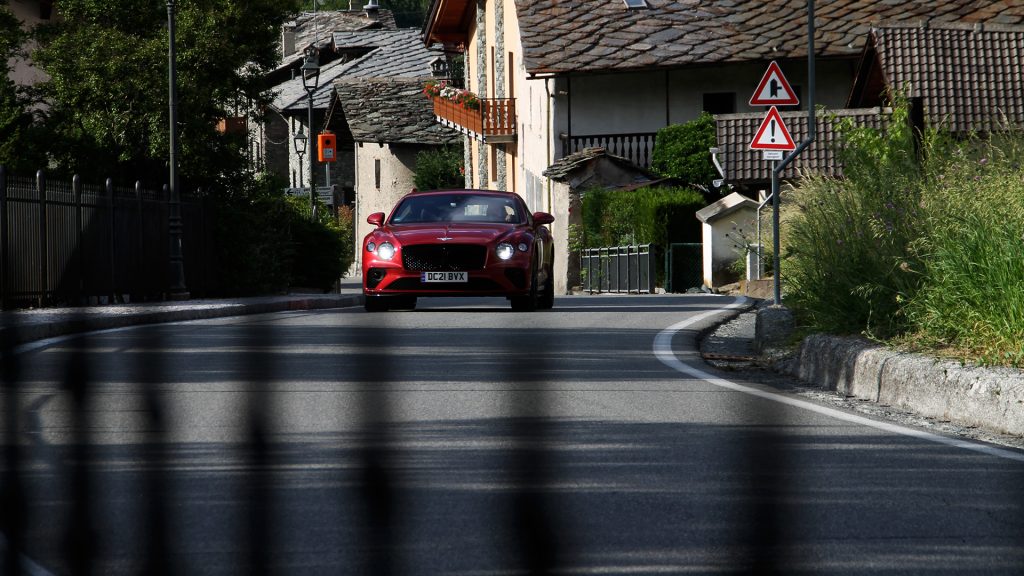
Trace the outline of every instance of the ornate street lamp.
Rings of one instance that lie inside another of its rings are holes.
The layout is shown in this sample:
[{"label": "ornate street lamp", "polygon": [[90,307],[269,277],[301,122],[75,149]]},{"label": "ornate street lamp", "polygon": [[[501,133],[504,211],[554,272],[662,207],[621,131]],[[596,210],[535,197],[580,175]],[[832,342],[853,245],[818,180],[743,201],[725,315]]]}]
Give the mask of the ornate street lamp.
[{"label": "ornate street lamp", "polygon": [[171,300],[189,299],[190,295],[185,285],[182,245],[182,224],[180,206],[180,193],[177,180],[177,100],[175,38],[175,0],[166,0],[168,22],[168,55],[169,71],[168,75],[169,95],[169,181],[168,188],[169,194],[168,219],[169,239],[169,274],[170,284],[168,295]]},{"label": "ornate street lamp", "polygon": [[[304,50],[305,60],[301,68],[302,82],[308,96],[308,120],[311,137],[314,133],[313,114],[313,94],[317,89],[320,71],[319,62],[319,50],[315,45],[311,44]],[[309,179],[310,189],[311,218],[316,221],[315,182],[315,155],[310,152],[310,174]]]},{"label": "ornate street lamp", "polygon": [[293,138],[295,152],[296,152],[299,158],[299,179],[300,189],[303,182],[303,157],[306,151],[308,138],[303,131],[302,125],[300,124],[297,132]]}]

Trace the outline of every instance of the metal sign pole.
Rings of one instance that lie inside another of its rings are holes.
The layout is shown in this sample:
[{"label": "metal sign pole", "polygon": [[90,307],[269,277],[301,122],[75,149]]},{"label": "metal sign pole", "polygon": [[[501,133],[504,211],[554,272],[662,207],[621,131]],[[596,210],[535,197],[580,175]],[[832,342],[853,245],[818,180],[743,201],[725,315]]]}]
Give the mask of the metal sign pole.
[{"label": "metal sign pole", "polygon": [[808,137],[803,141],[778,164],[772,170],[773,233],[774,261],[774,300],[773,304],[777,306],[781,304],[781,281],[780,258],[779,220],[779,186],[778,181],[779,175],[792,160],[810,145],[814,141],[816,133],[816,113],[814,101],[815,91],[815,43],[814,4],[813,0],[808,0],[808,99]]}]

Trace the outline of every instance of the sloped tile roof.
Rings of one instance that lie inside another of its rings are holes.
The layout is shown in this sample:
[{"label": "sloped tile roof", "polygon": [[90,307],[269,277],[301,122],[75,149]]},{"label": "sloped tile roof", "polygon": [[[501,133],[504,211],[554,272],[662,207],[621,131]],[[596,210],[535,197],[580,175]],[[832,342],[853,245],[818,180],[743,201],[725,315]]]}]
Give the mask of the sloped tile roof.
[{"label": "sloped tile roof", "polygon": [[378,142],[416,144],[455,144],[462,138],[458,133],[439,124],[435,118],[431,101],[423,93],[423,81],[412,79],[378,79],[345,77],[335,82],[334,86],[355,142]]},{"label": "sloped tile roof", "polygon": [[396,30],[397,26],[393,14],[390,10],[381,9],[376,12],[376,17],[369,17],[366,11],[362,10],[340,11],[320,11],[316,13],[306,12],[299,14],[292,22],[286,23],[284,27],[293,29],[295,33],[296,56],[301,57],[303,49],[319,38],[318,46],[323,46],[329,43],[333,33],[340,31],[378,30]]},{"label": "sloped tile roof", "polygon": [[[763,160],[761,151],[750,150],[749,147],[766,113],[742,113],[716,116],[718,158],[726,173],[725,178],[728,183],[746,183],[770,181],[771,162]],[[891,110],[879,108],[820,111],[816,116],[816,140],[780,173],[783,179],[795,179],[803,172],[813,171],[832,176],[842,176],[842,169],[834,152],[841,141],[835,125],[842,119],[852,119],[856,125],[884,128],[887,124]],[[780,112],[783,122],[797,145],[809,135],[807,111]]]},{"label": "sloped tile roof", "polygon": [[[419,39],[418,31],[414,29],[376,30],[337,33],[333,35],[333,43],[341,49],[356,48],[368,48],[370,52],[351,61],[338,60],[324,65],[321,70],[318,88],[314,93],[314,108],[323,109],[329,105],[333,94],[333,82],[340,77],[367,78],[385,77],[426,79],[431,75],[430,62],[441,54],[424,46]],[[301,78],[295,78],[274,87],[276,95],[273,105],[277,110],[297,110],[307,108],[307,97]]]},{"label": "sloped tile roof", "polygon": [[930,125],[949,129],[954,132],[997,129],[1008,123],[1012,126],[1024,126],[1024,27],[991,26],[960,26],[936,28],[906,27],[886,27],[872,30],[871,43],[876,53],[887,84],[890,88],[908,90],[907,96],[922,98],[926,117]]},{"label": "sloped tile roof", "polygon": [[[806,57],[806,4],[790,0],[724,0],[713,2],[694,0],[647,0],[649,9],[628,10],[622,0],[515,0],[524,50],[524,64],[530,74],[602,71]],[[975,0],[937,0],[910,2],[891,0],[834,0],[815,8],[816,50],[823,57],[858,57],[871,26],[886,22],[975,23],[1024,24],[1024,2],[983,2]]]},{"label": "sloped tile roof", "polygon": [[556,160],[553,164],[543,171],[543,175],[555,181],[567,181],[572,174],[591,165],[595,161],[604,158],[624,168],[635,171],[637,175],[649,180],[654,178],[653,174],[626,158],[609,153],[605,147],[589,147]]}]

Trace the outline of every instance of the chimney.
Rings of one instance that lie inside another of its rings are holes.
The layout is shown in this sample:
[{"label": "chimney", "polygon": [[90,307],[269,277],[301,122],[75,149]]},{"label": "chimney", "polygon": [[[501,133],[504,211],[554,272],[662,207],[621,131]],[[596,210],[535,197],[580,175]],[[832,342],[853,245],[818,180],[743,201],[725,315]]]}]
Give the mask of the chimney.
[{"label": "chimney", "polygon": [[376,0],[370,0],[364,7],[365,13],[368,18],[373,20],[377,20],[379,16],[378,12],[379,8],[379,5]]},{"label": "chimney", "polygon": [[292,55],[296,52],[296,36],[294,24],[286,24],[282,29],[281,49],[282,55],[282,59]]}]

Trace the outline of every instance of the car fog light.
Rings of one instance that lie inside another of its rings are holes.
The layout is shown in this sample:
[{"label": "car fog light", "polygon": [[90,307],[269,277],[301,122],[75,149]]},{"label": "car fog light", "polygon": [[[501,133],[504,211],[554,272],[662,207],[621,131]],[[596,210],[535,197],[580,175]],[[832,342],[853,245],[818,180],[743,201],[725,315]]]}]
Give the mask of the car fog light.
[{"label": "car fog light", "polygon": [[499,259],[503,260],[507,260],[511,258],[514,254],[515,249],[511,244],[507,243],[502,243],[497,246],[496,252]]},{"label": "car fog light", "polygon": [[377,248],[377,256],[384,260],[391,260],[395,253],[395,249],[393,245],[389,242],[382,242]]}]

